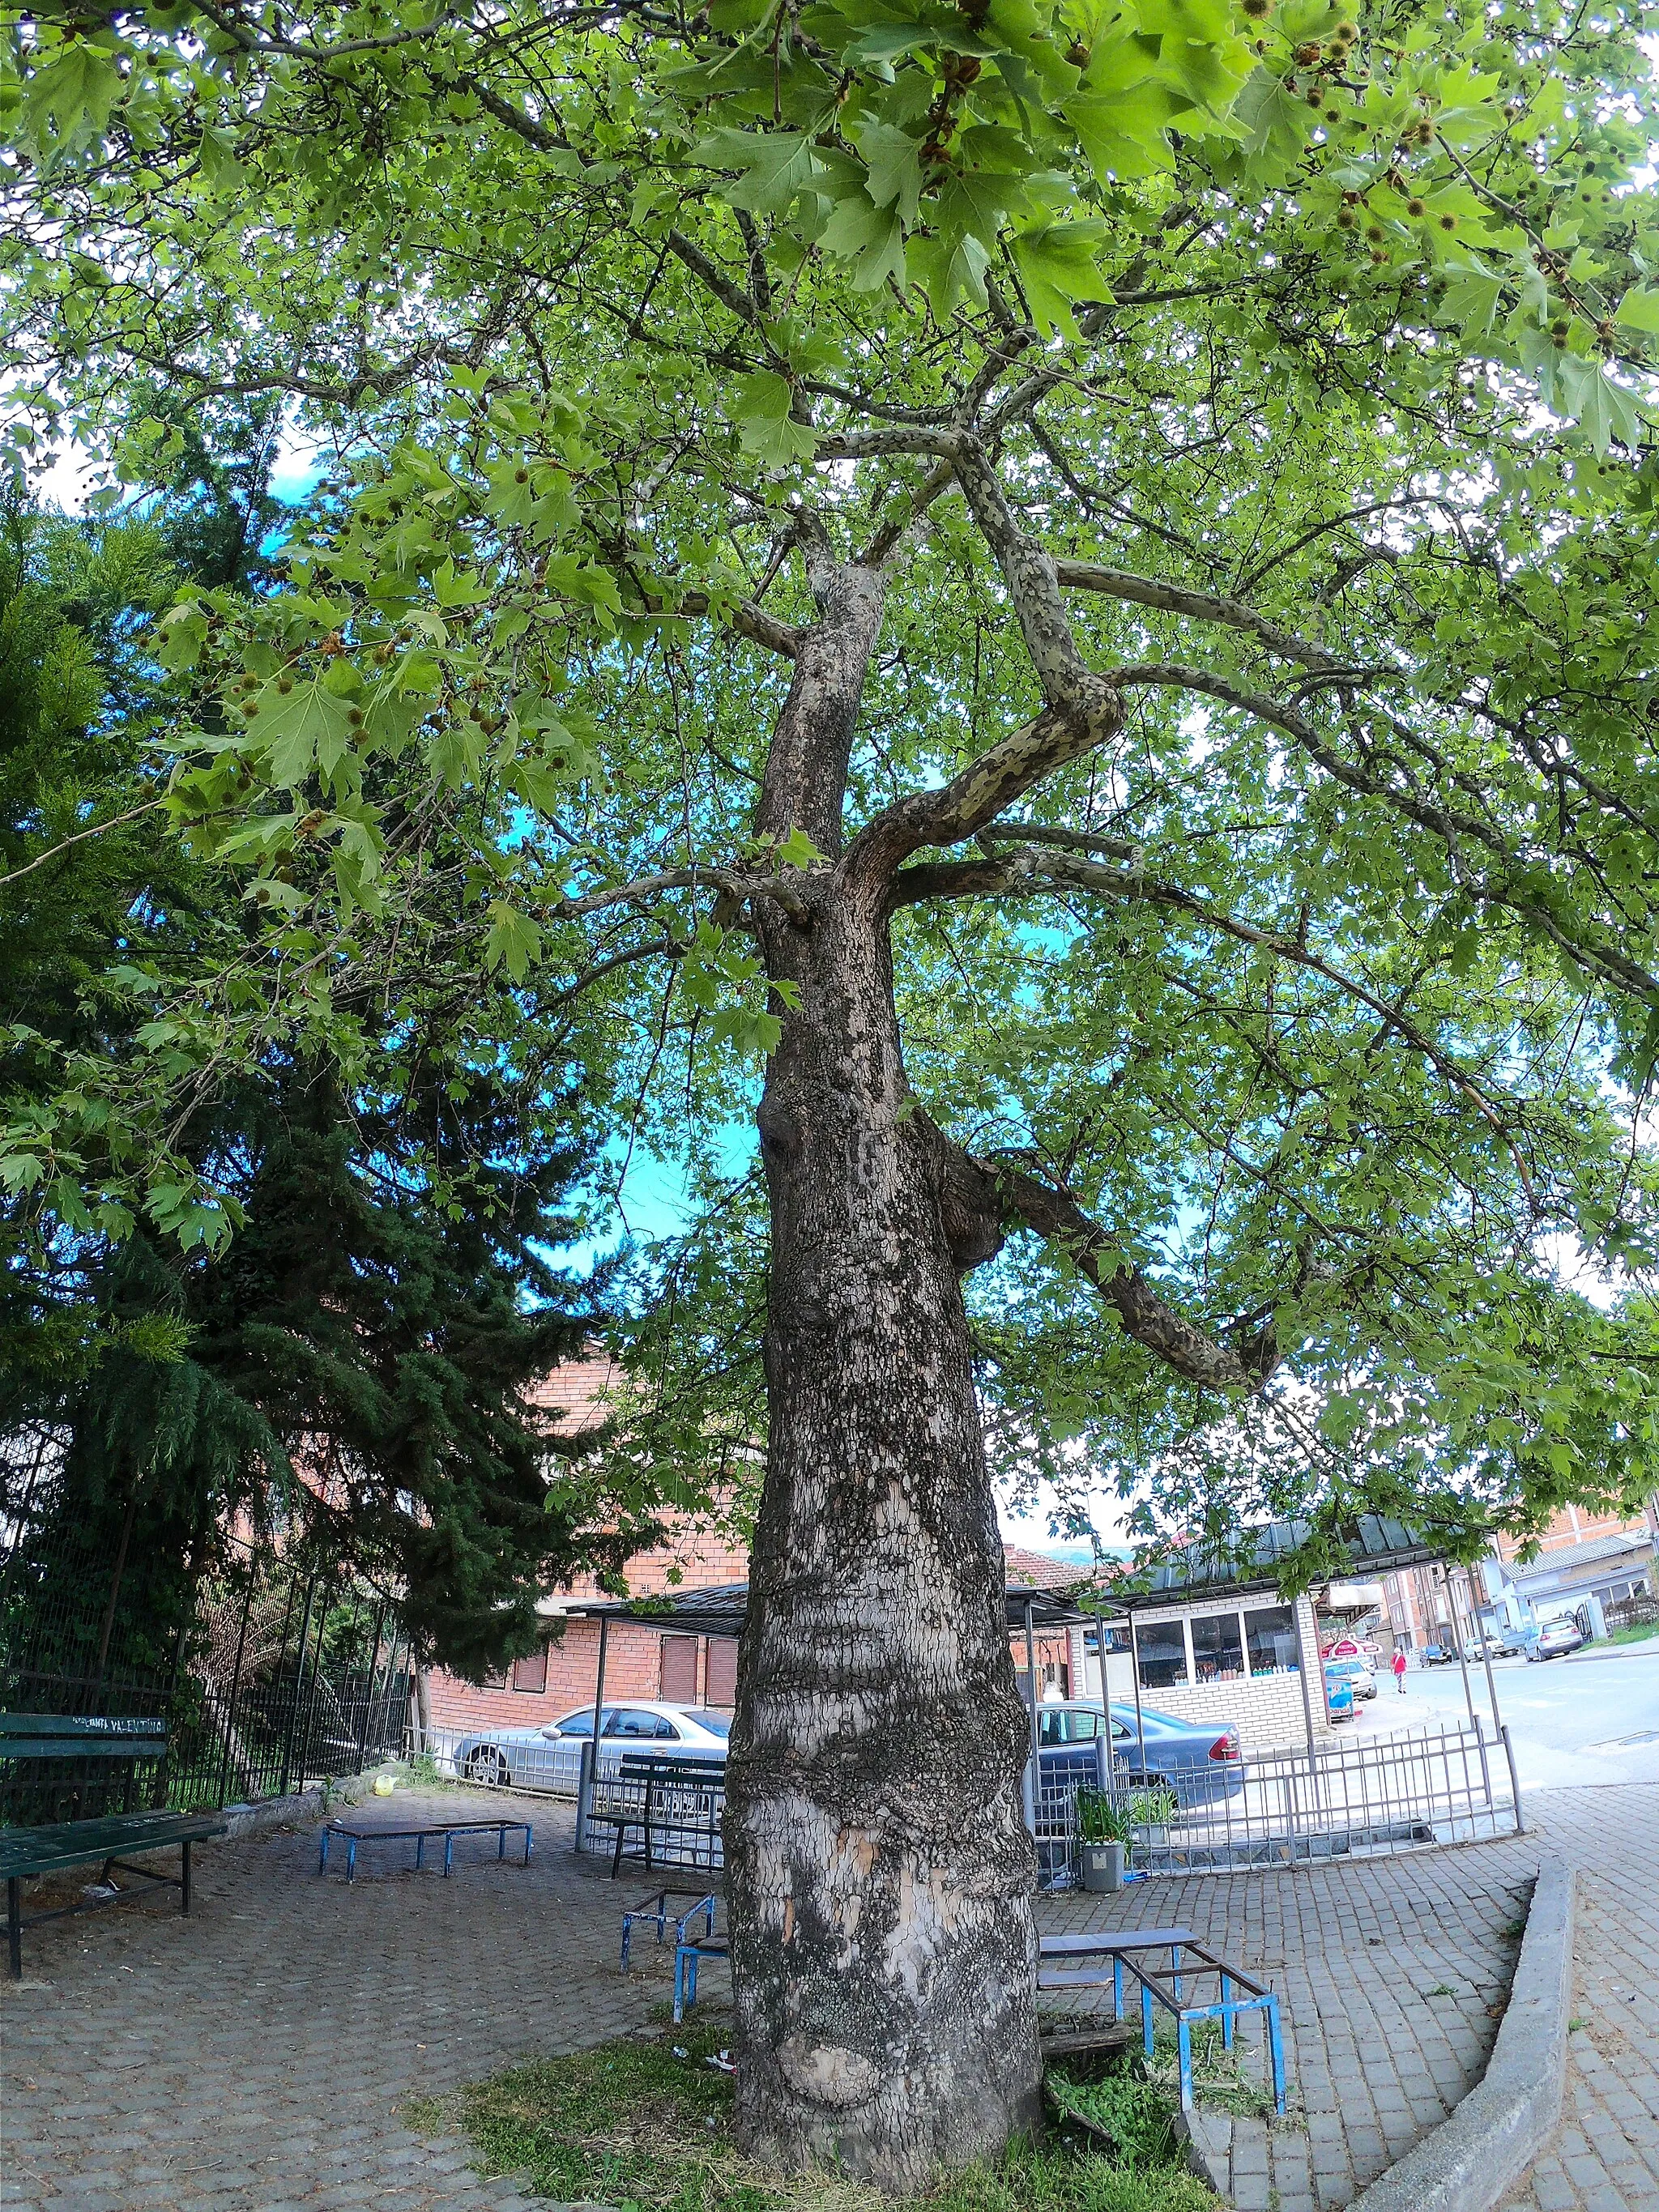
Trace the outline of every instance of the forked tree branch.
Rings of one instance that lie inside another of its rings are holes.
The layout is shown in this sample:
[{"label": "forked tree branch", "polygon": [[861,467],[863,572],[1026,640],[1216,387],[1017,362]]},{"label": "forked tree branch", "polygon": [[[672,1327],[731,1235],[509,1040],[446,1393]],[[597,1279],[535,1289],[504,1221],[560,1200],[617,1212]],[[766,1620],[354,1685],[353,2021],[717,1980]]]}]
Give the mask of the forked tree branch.
[{"label": "forked tree branch", "polygon": [[1261,1389],[1279,1364],[1280,1353],[1270,1324],[1238,1349],[1218,1342],[1175,1310],[1135,1267],[1126,1263],[1104,1233],[1067,1192],[1002,1162],[976,1161],[973,1164],[994,1180],[1006,1212],[1062,1251],[1114,1310],[1124,1331],[1184,1377],[1206,1389],[1255,1393]]}]

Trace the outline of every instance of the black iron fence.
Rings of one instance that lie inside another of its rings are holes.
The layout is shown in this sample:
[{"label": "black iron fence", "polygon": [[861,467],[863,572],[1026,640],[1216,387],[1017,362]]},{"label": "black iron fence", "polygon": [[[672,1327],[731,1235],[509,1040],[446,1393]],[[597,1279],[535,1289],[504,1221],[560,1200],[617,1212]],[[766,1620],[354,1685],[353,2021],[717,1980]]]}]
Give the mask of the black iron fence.
[{"label": "black iron fence", "polygon": [[143,1805],[193,1808],[269,1798],[355,1772],[404,1748],[411,1696],[409,1656],[386,1601],[349,1569],[310,1553],[286,1556],[279,1544],[219,1543],[210,1568],[191,1581],[167,1650],[80,1632],[82,1621],[108,1621],[124,1564],[45,1557],[15,1522],[1,1526],[0,1587],[0,1711],[162,1717],[169,1726],[164,1761],[0,1761],[0,1825],[81,1817]]}]

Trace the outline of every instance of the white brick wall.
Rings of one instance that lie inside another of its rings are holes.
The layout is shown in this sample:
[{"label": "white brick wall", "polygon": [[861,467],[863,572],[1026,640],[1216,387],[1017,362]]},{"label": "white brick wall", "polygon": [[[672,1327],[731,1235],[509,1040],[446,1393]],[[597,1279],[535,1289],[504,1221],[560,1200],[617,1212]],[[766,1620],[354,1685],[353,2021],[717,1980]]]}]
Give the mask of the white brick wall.
[{"label": "white brick wall", "polygon": [[[1236,1723],[1244,1750],[1264,1750],[1306,1741],[1307,1729],[1300,1674],[1292,1671],[1271,1675],[1203,1684],[1172,1685],[1142,1690],[1143,1702],[1176,1717],[1203,1724]],[[1315,1613],[1310,1598],[1299,1599],[1296,1609],[1302,1648],[1311,1665],[1309,1683],[1316,1738],[1328,1736],[1332,1730],[1324,1700]],[[1161,1621],[1180,1620],[1231,1609],[1212,1600],[1187,1606],[1151,1610],[1137,1614],[1137,1632]]]}]

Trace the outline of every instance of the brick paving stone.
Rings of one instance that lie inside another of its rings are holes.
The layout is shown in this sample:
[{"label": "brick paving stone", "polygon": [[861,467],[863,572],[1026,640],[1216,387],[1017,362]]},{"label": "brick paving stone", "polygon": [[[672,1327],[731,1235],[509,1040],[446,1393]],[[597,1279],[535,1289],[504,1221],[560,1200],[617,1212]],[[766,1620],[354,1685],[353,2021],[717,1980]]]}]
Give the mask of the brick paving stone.
[{"label": "brick paving stone", "polygon": [[[489,1800],[475,1809],[534,1821],[538,1844],[530,1868],[481,1858],[454,1874],[396,1872],[390,1850],[361,1859],[356,1884],[317,1876],[314,1828],[198,1850],[192,1916],[183,1920],[172,1893],[26,1935],[25,1983],[0,1983],[0,2207],[16,2212],[336,2212],[372,2203],[379,2212],[523,2212],[526,2201],[509,2181],[480,2181],[466,2145],[417,2136],[399,2112],[411,2094],[438,2095],[520,2058],[587,2045],[642,2023],[670,1987],[666,1955],[647,1942],[626,1980],[617,1972],[619,1906],[633,1888],[571,1854],[569,1810],[545,1801]],[[474,1802],[449,1792],[430,1804],[435,1818],[469,1817]],[[399,1793],[397,1815],[417,1814],[425,1799]]]},{"label": "brick paving stone", "polygon": [[[618,1908],[635,1889],[571,1855],[568,1810],[538,1800],[522,1808],[538,1830],[532,1868],[476,1862],[452,1879],[366,1867],[355,1887],[316,1878],[314,1830],[203,1851],[196,1912],[183,1923],[165,1897],[30,1937],[27,1982],[0,1990],[0,2206],[11,2212],[543,2212],[507,2180],[481,2180],[463,2143],[416,2136],[400,2109],[524,2057],[582,2046],[641,2023],[668,1991],[669,1955],[647,1942],[626,1981],[616,1972]],[[1218,1951],[1279,1990],[1294,2103],[1286,2123],[1240,2124],[1232,2192],[1243,2212],[1336,2212],[1445,2115],[1484,2070],[1514,1966],[1514,1923],[1543,1848],[1569,1850],[1583,1866],[1573,2064],[1562,2135],[1507,2200],[1505,2212],[1659,2212],[1659,1992],[1640,1968],[1659,1954],[1659,1789],[1632,1787],[1537,1796],[1525,1838],[1329,1865],[1157,1879],[1104,1899],[1074,1893],[1040,1901],[1043,1930],[1189,1923]],[[434,1806],[453,1818],[468,1802],[447,1792]]]},{"label": "brick paving stone", "polygon": [[[1274,1987],[1279,1996],[1292,2108],[1288,2118],[1248,2137],[1252,2148],[1233,2172],[1235,2201],[1256,2204],[1260,2168],[1253,2145],[1266,2142],[1270,2203],[1336,2212],[1444,2117],[1485,2070],[1516,1954],[1506,1929],[1521,1917],[1538,1858],[1528,1838],[1503,1846],[1487,1844],[1323,1865],[1158,1878],[1103,1899],[1072,1892],[1040,1901],[1042,1930],[1187,1924],[1223,1957]],[[1051,2000],[1056,2008],[1079,2009],[1078,1992]]]},{"label": "brick paving stone", "polygon": [[1538,1793],[1527,1802],[1528,1825],[1546,1847],[1568,1855],[1579,1868],[1573,2014],[1584,2024],[1571,2035],[1563,2125],[1548,2151],[1505,2197],[1504,2212],[1659,2212],[1659,1995],[1651,1970],[1659,1955],[1659,1785],[1631,1785]]}]

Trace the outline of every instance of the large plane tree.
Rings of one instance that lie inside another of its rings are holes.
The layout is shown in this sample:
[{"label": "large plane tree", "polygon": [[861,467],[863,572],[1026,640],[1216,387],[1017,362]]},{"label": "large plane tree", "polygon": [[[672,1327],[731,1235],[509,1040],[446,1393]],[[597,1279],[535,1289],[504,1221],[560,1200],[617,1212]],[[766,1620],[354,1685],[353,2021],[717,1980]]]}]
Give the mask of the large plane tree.
[{"label": "large plane tree", "polygon": [[196,979],[161,1021],[153,1081],[106,1098],[89,1082],[10,1136],[14,1176],[70,1145],[87,1112],[153,1116],[179,1063],[294,1034],[342,1054],[408,975],[489,970],[522,983],[510,1055],[562,994],[638,1101],[622,1156],[681,1153],[729,1228],[671,1318],[708,1360],[705,1436],[742,1356],[752,1217],[719,1182],[716,1139],[752,1109],[764,1182],[766,1465],[729,1778],[739,2112],[752,2148],[790,2163],[835,2157],[897,2188],[999,2144],[1036,2109],[1031,1875],[984,1419],[1013,1455],[1053,1452],[1061,1429],[1121,1461],[1182,1445],[1337,1517],[1359,1502],[1534,1514],[1575,1488],[1636,1486],[1650,1462],[1642,1364],[1562,1267],[1647,1257],[1653,1180],[1637,1115],[1656,1044],[1649,354],[1659,313],[1640,17],[1547,1],[739,0],[291,7],[281,0],[31,14],[10,52],[6,356],[21,439],[72,428],[140,488],[167,469],[172,431],[123,403],[133,370],[202,407],[282,394],[331,473],[281,591],[253,610],[193,592],[164,632],[219,704],[179,745],[174,813],[198,848],[245,872],[266,957]]}]

